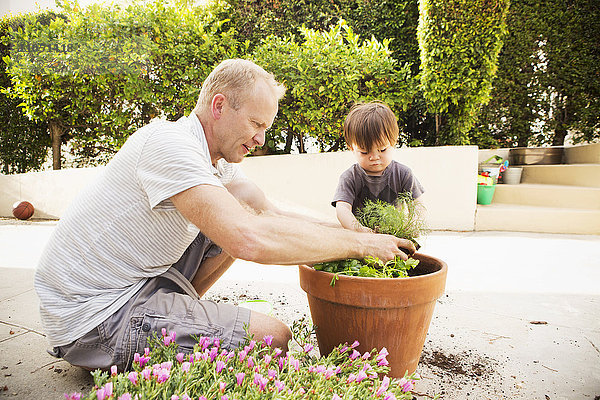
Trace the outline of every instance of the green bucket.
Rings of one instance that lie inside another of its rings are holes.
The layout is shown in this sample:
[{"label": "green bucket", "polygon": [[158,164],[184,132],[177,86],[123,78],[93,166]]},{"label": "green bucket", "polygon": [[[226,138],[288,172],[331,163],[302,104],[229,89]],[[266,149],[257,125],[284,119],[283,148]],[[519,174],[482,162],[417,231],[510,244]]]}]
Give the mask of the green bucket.
[{"label": "green bucket", "polygon": [[491,204],[495,189],[496,185],[478,185],[477,188],[477,203],[483,205],[487,205]]}]

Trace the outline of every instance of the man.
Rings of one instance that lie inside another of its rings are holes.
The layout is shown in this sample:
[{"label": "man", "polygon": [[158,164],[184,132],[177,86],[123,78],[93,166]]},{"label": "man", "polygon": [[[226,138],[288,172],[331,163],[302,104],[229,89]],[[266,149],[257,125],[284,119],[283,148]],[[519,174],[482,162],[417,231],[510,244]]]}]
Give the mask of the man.
[{"label": "man", "polygon": [[42,321],[54,353],[71,363],[88,369],[118,367],[122,370],[130,368],[135,353],[142,353],[148,337],[164,328],[177,333],[177,342],[184,353],[192,350],[195,336],[219,337],[223,347],[233,349],[243,341],[245,325],[258,338],[274,334],[273,345],[285,348],[291,335],[288,327],[271,316],[232,306],[199,299],[237,258],[268,264],[300,264],[371,255],[387,261],[397,255],[407,258],[399,246],[414,252],[411,242],[390,236],[356,232],[315,223],[277,209],[265,197],[261,190],[244,176],[236,165],[254,148],[264,144],[265,132],[272,124],[285,89],[268,73],[248,60],[225,60],[216,67],[203,84],[197,105],[191,115],[174,122],[161,121],[152,123],[133,134],[97,179],[75,199],[59,223],[42,256],[35,278],[35,287],[39,296]]}]

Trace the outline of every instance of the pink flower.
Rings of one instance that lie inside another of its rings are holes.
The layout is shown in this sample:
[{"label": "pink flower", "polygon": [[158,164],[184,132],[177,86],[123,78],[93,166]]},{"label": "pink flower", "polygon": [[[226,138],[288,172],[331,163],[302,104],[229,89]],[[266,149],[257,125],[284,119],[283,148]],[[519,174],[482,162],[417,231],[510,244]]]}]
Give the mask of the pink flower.
[{"label": "pink flower", "polygon": [[389,363],[386,358],[389,353],[385,347],[383,347],[380,351],[376,357],[376,361],[378,362],[378,366],[385,366],[389,365]]},{"label": "pink flower", "polygon": [[334,394],[332,398],[332,400],[341,400],[343,399],[336,394]]},{"label": "pink flower", "polygon": [[222,394],[223,393],[224,393],[226,387],[226,383],[221,381],[219,383],[219,388]]},{"label": "pink flower", "polygon": [[216,347],[212,347],[209,354],[211,359],[211,363],[217,357],[218,353],[218,348]]},{"label": "pink flower", "polygon": [[161,368],[161,369],[158,370],[157,377],[157,383],[163,383],[167,381],[170,377],[170,373],[169,370]]},{"label": "pink flower", "polygon": [[114,365],[112,366],[111,366],[110,370],[111,372],[111,376],[116,376],[117,374],[117,367],[118,366]]},{"label": "pink flower", "polygon": [[408,380],[405,378],[401,378],[399,382],[399,384],[404,392],[408,392],[414,389],[414,381],[412,380]]},{"label": "pink flower", "polygon": [[204,396],[199,396],[199,399],[197,400],[206,400],[208,399]]},{"label": "pink flower", "polygon": [[360,370],[356,377],[356,382],[360,382],[368,377],[364,370]]},{"label": "pink flower", "polygon": [[247,351],[243,350],[238,353],[240,363],[241,362],[245,359],[245,358],[247,354]]},{"label": "pink flower", "polygon": [[180,363],[182,363],[184,358],[184,354],[180,352],[176,356],[176,360]]},{"label": "pink flower", "polygon": [[314,346],[312,344],[308,343],[306,343],[303,348],[304,352],[308,353],[313,350]]},{"label": "pink flower", "polygon": [[171,370],[173,363],[170,361],[165,362],[161,363],[160,367],[169,371]]},{"label": "pink flower", "polygon": [[140,358],[140,354],[139,353],[135,353],[134,356],[134,362],[139,363]]},{"label": "pink flower", "polygon": [[271,346],[273,341],[274,337],[273,335],[267,335],[262,338],[267,346]]},{"label": "pink flower", "polygon": [[386,376],[382,379],[382,383],[381,385],[376,392],[376,396],[378,397],[386,391],[389,387],[390,382],[390,378],[387,376]]},{"label": "pink flower", "polygon": [[350,373],[347,379],[347,383],[351,383],[355,381],[356,379],[356,375],[352,373]]},{"label": "pink flower", "polygon": [[187,394],[183,394],[182,398],[180,399],[183,400],[191,400],[191,399]]},{"label": "pink flower", "polygon": [[278,393],[285,389],[285,384],[282,382],[278,380],[275,380],[274,383],[275,388],[276,388]]},{"label": "pink flower", "polygon": [[249,344],[248,346],[251,351],[255,346],[256,344],[256,341],[254,340],[250,340]]},{"label": "pink flower", "polygon": [[223,395],[221,398],[221,400],[229,400],[228,396],[227,395]]},{"label": "pink flower", "polygon": [[329,379],[330,378],[338,373],[338,370],[341,370],[340,366],[334,369],[334,367],[329,367],[323,374],[325,379]]},{"label": "pink flower", "polygon": [[189,362],[183,362],[181,366],[183,372],[189,372],[191,365],[191,363]]},{"label": "pink flower", "polygon": [[340,349],[340,353],[342,354],[344,353],[348,350],[348,346],[344,346]]},{"label": "pink flower", "polygon": [[69,395],[68,395],[65,393],[64,395],[66,400],[81,400],[82,393],[74,392]]},{"label": "pink flower", "polygon": [[113,383],[111,382],[107,382],[104,387],[105,390],[105,394],[107,398],[112,396],[113,390]]},{"label": "pink flower", "polygon": [[220,347],[220,340],[219,338],[215,338],[213,342],[213,345],[218,348]]},{"label": "pink flower", "polygon": [[284,357],[280,357],[278,360],[279,369],[282,370],[284,366],[286,361]]},{"label": "pink flower", "polygon": [[248,359],[247,364],[249,368],[253,368],[255,364],[254,363],[253,357],[248,357]]},{"label": "pink flower", "polygon": [[98,400],[103,400],[107,397],[105,391],[104,387],[97,389],[96,395]]},{"label": "pink flower", "polygon": [[296,370],[294,371],[299,371],[300,365],[299,360],[295,359],[292,357],[290,357],[289,361],[289,365],[291,366]]},{"label": "pink flower", "polygon": [[230,351],[225,358],[226,363],[227,362],[235,356],[235,352],[234,351]]},{"label": "pink flower", "polygon": [[207,337],[201,337],[199,341],[199,343],[201,346],[202,350],[203,350],[207,349],[211,342],[209,338]]},{"label": "pink flower", "polygon": [[150,367],[146,367],[145,369],[141,371],[141,373],[142,377],[146,380],[149,380],[151,376],[152,372],[151,368]]},{"label": "pink flower", "polygon": [[167,333],[166,328],[162,328],[161,331],[163,337],[167,335]]},{"label": "pink flower", "polygon": [[137,385],[138,381],[138,373],[134,371],[133,371],[128,374],[128,378],[131,382],[133,385]]},{"label": "pink flower", "polygon": [[150,359],[149,357],[145,356],[140,356],[139,359],[139,366],[143,368]]},{"label": "pink flower", "polygon": [[259,391],[261,391],[265,390],[267,385],[269,381],[267,378],[261,376],[259,379]]},{"label": "pink flower", "polygon": [[394,394],[392,393],[386,393],[384,397],[384,400],[397,400]]},{"label": "pink flower", "polygon": [[148,357],[149,355],[149,351],[150,351],[148,347],[144,348],[144,356]]},{"label": "pink flower", "polygon": [[219,360],[216,363],[216,371],[218,375],[224,368],[225,366],[225,363],[223,361]]},{"label": "pink flower", "polygon": [[130,393],[127,392],[122,395],[118,397],[118,400],[132,400],[132,397]]},{"label": "pink flower", "polygon": [[389,364],[389,362],[385,358],[381,360],[376,364],[379,366],[388,366]]},{"label": "pink flower", "polygon": [[272,358],[269,354],[265,355],[263,359],[265,364],[268,365],[269,365],[272,359]]},{"label": "pink flower", "polygon": [[350,354],[350,359],[353,360],[354,360],[359,357],[360,357],[360,353],[358,351],[354,350],[353,351],[351,355]]},{"label": "pink flower", "polygon": [[170,344],[172,340],[170,336],[164,336],[163,338],[163,342],[165,346],[169,346],[169,344]]},{"label": "pink flower", "polygon": [[275,358],[279,356],[282,352],[283,351],[279,348],[275,348],[274,353],[274,355],[273,355]]},{"label": "pink flower", "polygon": [[360,345],[360,344],[356,339],[351,346],[349,347],[354,348]]},{"label": "pink flower", "polygon": [[369,359],[371,355],[370,352],[365,352],[362,357],[363,360],[365,360]]},{"label": "pink flower", "polygon": [[245,377],[245,373],[241,372],[236,374],[235,374],[237,381],[237,385],[241,385]]},{"label": "pink flower", "polygon": [[277,371],[276,371],[273,369],[269,369],[267,375],[268,376],[270,380],[272,380],[277,377]]},{"label": "pink flower", "polygon": [[178,396],[174,394],[174,395],[171,396],[171,400],[179,400],[179,396]]},{"label": "pink flower", "polygon": [[177,332],[174,331],[170,332],[170,337],[173,342],[175,342],[176,337],[176,333]]}]

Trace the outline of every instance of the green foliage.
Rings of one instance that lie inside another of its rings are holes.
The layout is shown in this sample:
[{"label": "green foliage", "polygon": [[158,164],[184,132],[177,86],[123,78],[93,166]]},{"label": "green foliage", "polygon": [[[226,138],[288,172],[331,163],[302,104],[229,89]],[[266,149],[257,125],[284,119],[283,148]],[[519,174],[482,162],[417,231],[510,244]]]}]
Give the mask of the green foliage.
[{"label": "green foliage", "polygon": [[[374,201],[366,200],[363,208],[358,211],[357,220],[363,225],[378,233],[393,235],[400,238],[411,240],[418,250],[419,246],[415,239],[427,233],[423,212],[423,207],[420,202],[413,199],[411,192],[399,193],[396,204],[392,204],[379,200]],[[410,269],[415,268],[420,261],[412,258],[405,261],[398,257],[385,263],[375,257],[368,256],[364,260],[348,259],[315,264],[314,269],[337,274],[332,279],[331,283],[334,287],[338,274],[353,276],[387,278],[407,277]]]},{"label": "green foliage", "polygon": [[420,0],[420,21],[417,35],[421,52],[421,86],[430,111],[442,116],[440,134],[437,138],[441,144],[468,144],[468,132],[476,121],[480,105],[488,102],[493,78],[496,72],[498,56],[506,29],[506,16],[508,8],[508,0],[450,0]]},{"label": "green foliage", "polygon": [[574,143],[598,140],[600,136],[600,82],[597,78],[600,73],[600,10],[595,1],[579,0],[570,2],[552,1],[533,3],[523,0],[512,0],[508,16],[508,34],[499,58],[498,75],[494,83],[491,102],[484,108],[480,127],[505,147],[553,144],[562,146],[566,133],[571,132]]},{"label": "green foliage", "polygon": [[426,225],[424,218],[424,209],[421,203],[413,199],[410,192],[399,193],[396,204],[392,204],[379,200],[374,201],[366,200],[364,207],[359,210],[356,217],[359,223],[364,226],[369,228],[378,233],[387,234],[410,240],[416,243],[415,239],[427,232]]},{"label": "green foliage", "polygon": [[419,264],[419,260],[411,258],[405,261],[398,257],[385,263],[375,257],[366,257],[364,260],[350,259],[318,263],[313,266],[315,270],[333,273],[335,274],[330,283],[331,286],[335,286],[335,283],[338,279],[338,275],[366,277],[381,278],[401,278],[409,276],[409,270],[413,269]]},{"label": "green foliage", "polygon": [[87,162],[103,162],[119,149],[130,134],[156,116],[176,118],[190,111],[194,106],[203,80],[214,66],[223,59],[238,56],[240,47],[232,37],[232,32],[221,29],[222,24],[202,9],[189,6],[181,2],[169,5],[156,1],[134,3],[124,8],[117,5],[106,6],[94,4],[83,10],[74,2],[61,3],[64,18],[57,18],[45,26],[35,21],[27,21],[22,28],[11,32],[11,45],[18,50],[5,58],[12,81],[14,95],[23,99],[24,111],[36,121],[44,121],[57,129],[53,139],[64,142],[70,140],[76,156]]},{"label": "green foliage", "polygon": [[407,65],[399,65],[390,55],[387,40],[380,42],[372,38],[363,42],[343,20],[326,32],[319,32],[305,28],[301,29],[305,41],[300,42],[294,37],[284,38],[270,37],[254,52],[253,59],[272,73],[287,86],[288,91],[281,103],[278,115],[272,128],[267,136],[267,146],[273,152],[289,153],[294,139],[300,152],[305,152],[307,143],[314,143],[320,151],[331,151],[343,148],[342,123],[351,106],[356,102],[377,99],[385,102],[395,111],[406,109],[415,93],[416,85]]},{"label": "green foliage", "polygon": [[[23,100],[18,97],[11,96],[12,84],[6,70],[6,64],[0,61],[0,150],[0,171],[5,174],[19,173],[40,169],[46,157],[49,145],[49,137],[47,133],[47,124],[43,122],[34,122],[22,113],[19,106]],[[0,59],[10,56],[11,50],[7,36],[10,34],[10,30],[16,30],[27,19],[38,19],[42,24],[55,17],[54,13],[44,13],[35,15],[23,15],[16,17],[5,17],[0,20]]]}]

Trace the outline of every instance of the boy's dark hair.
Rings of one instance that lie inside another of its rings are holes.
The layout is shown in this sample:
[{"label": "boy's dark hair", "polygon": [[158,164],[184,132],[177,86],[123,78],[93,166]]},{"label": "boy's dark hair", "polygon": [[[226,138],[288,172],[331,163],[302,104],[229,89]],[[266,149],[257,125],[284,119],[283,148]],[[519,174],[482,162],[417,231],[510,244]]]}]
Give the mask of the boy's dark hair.
[{"label": "boy's dark hair", "polygon": [[344,133],[344,138],[348,146],[357,146],[362,149],[368,151],[374,147],[389,143],[394,147],[398,139],[399,131],[396,117],[392,111],[385,103],[378,101],[374,101],[367,103],[362,103],[354,105],[345,119],[343,127]]}]

